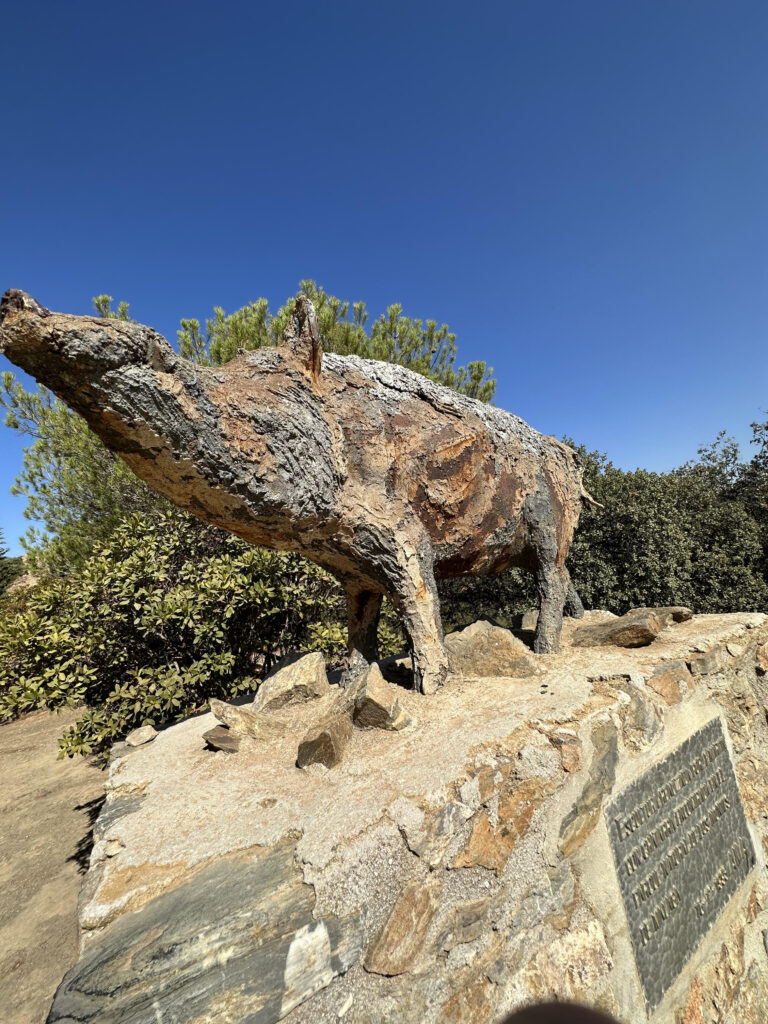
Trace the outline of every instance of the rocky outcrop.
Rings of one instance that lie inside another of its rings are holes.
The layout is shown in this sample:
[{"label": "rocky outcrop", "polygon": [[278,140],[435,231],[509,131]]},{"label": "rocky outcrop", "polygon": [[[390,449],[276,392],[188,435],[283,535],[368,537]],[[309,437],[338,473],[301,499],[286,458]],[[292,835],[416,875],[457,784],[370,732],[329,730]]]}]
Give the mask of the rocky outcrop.
[{"label": "rocky outcrop", "polygon": [[[697,616],[668,626],[645,648],[568,646],[580,623],[565,622],[562,651],[533,677],[450,676],[440,697],[429,699],[383,682],[375,671],[345,691],[332,684],[326,693],[263,712],[242,704],[230,719],[231,736],[242,708],[279,724],[284,734],[268,741],[242,734],[235,754],[205,749],[201,736],[217,722],[213,715],[196,717],[160,732],[151,744],[116,750],[81,903],[82,957],[62,983],[51,1011],[50,1024],[156,1024],[156,1020],[376,1024],[488,1024],[531,999],[570,999],[605,1008],[624,1024],[764,1024],[768,999],[768,960],[762,934],[768,931],[768,901],[762,856],[701,941],[653,1014],[648,1013],[633,957],[605,815],[620,793],[714,717],[721,719],[755,847],[768,849],[768,733],[764,661],[768,622],[764,615]],[[302,770],[295,764],[302,739],[328,728],[329,720],[341,725],[346,747],[330,768],[320,756]],[[386,726],[364,727],[353,718],[359,705],[369,713]],[[387,728],[401,713],[413,718],[407,729]]]}]

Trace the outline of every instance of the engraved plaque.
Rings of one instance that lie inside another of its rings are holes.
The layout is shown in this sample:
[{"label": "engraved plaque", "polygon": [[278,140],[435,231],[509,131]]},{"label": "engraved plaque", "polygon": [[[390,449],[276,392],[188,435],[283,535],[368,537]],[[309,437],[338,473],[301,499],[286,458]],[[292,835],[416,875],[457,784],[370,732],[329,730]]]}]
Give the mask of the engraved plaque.
[{"label": "engraved plaque", "polygon": [[720,719],[714,719],[616,796],[604,812],[638,970],[649,1009],[656,1006],[756,861]]}]

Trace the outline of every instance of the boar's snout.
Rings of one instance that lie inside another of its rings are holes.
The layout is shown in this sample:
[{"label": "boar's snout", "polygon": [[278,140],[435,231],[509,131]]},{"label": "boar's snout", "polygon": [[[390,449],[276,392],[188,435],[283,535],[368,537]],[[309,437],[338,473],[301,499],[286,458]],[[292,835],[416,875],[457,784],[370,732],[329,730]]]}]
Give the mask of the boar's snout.
[{"label": "boar's snout", "polygon": [[91,317],[73,317],[52,313],[27,293],[18,289],[10,289],[4,293],[0,302],[0,350],[13,362],[50,387],[53,380],[72,374],[74,379],[89,373],[97,374],[132,365],[144,365],[156,370],[172,372],[178,359],[167,341],[151,329],[142,325],[107,318]]}]

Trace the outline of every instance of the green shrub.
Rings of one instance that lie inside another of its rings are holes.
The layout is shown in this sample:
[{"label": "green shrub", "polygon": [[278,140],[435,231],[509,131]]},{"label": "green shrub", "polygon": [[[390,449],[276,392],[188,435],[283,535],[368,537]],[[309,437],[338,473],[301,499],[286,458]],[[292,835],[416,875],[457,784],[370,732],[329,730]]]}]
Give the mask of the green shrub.
[{"label": "green shrub", "polygon": [[[205,706],[210,697],[230,698],[254,688],[276,660],[290,649],[322,650],[331,665],[338,664],[346,646],[344,597],[336,581],[321,569],[294,555],[254,547],[173,509],[153,513],[129,516],[74,577],[47,579],[28,594],[21,610],[0,621],[0,664],[5,668],[0,690],[0,722],[32,709],[89,705],[60,741],[63,754],[100,754],[131,729],[149,720],[157,724],[175,721]],[[383,620],[382,641],[388,651],[402,644],[390,612]]]}]

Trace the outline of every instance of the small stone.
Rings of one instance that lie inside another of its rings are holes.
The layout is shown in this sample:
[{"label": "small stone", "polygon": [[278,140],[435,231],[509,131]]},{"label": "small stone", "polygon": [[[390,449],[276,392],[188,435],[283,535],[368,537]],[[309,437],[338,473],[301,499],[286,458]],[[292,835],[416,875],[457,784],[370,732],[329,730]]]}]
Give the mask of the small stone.
[{"label": "small stone", "polygon": [[391,731],[398,731],[408,726],[411,721],[406,712],[401,709],[395,687],[385,681],[377,664],[372,664],[354,685],[353,692],[354,707],[352,716],[354,724],[361,729],[381,729]]},{"label": "small stone", "polygon": [[209,730],[202,735],[208,747],[212,749],[229,753],[234,753],[238,751],[240,744],[240,738],[225,727],[220,725]]},{"label": "small stone", "polygon": [[437,810],[426,813],[409,801],[401,800],[392,805],[390,812],[404,837],[410,850],[426,861],[431,869],[438,866],[457,829],[471,816],[472,811],[460,802],[450,801]]},{"label": "small stone", "polygon": [[622,726],[622,736],[627,747],[634,752],[638,752],[651,744],[661,730],[661,716],[653,701],[646,696],[639,687],[630,681],[616,681],[613,685],[629,697],[629,701],[619,706],[619,716]]},{"label": "small stone", "polygon": [[691,674],[685,662],[681,661],[674,661],[665,663],[657,667],[652,675],[647,681],[648,687],[661,696],[669,706],[681,702],[684,693],[688,691],[693,682]]},{"label": "small stone", "polygon": [[307,732],[299,746],[296,764],[300,769],[315,764],[321,764],[328,768],[333,768],[341,762],[353,729],[351,720],[345,712],[337,710],[324,717]]},{"label": "small stone", "polygon": [[722,671],[727,665],[729,658],[724,646],[717,645],[708,651],[696,654],[692,656],[689,662],[689,666],[691,673],[695,676],[713,675]]},{"label": "small stone", "polygon": [[351,993],[339,1009],[337,1014],[337,1018],[339,1019],[343,1018],[352,1006],[354,1001],[354,997]]},{"label": "small stone", "polygon": [[505,677],[518,678],[531,676],[537,672],[536,662],[529,648],[509,631],[484,620],[480,620],[460,631],[449,634],[445,639],[450,672],[466,677]]},{"label": "small stone", "polygon": [[559,753],[563,770],[569,773],[578,772],[582,766],[582,758],[581,743],[576,729],[563,727],[554,729],[546,734]]},{"label": "small stone", "polygon": [[233,735],[260,740],[268,740],[272,738],[285,736],[288,727],[263,712],[255,711],[252,706],[246,705],[238,706],[226,703],[216,699],[210,699],[211,710],[220,723],[228,727]]},{"label": "small stone", "polygon": [[417,966],[424,947],[424,940],[439,906],[442,884],[435,879],[424,882],[409,882],[401,893],[383,928],[371,946],[363,965],[368,972],[389,976],[393,976],[413,971]]},{"label": "small stone", "polygon": [[476,900],[464,902],[452,908],[445,923],[441,929],[437,942],[438,949],[449,951],[458,945],[470,942],[480,937],[483,932],[484,924],[489,904],[488,897]]},{"label": "small stone", "polygon": [[768,671],[768,644],[764,643],[757,647],[755,654],[755,658],[756,670],[759,675],[765,675]]},{"label": "small stone", "polygon": [[319,698],[330,692],[324,658],[320,652],[301,655],[290,655],[282,660],[279,664],[263,681],[251,706],[254,711],[269,712],[291,705]]},{"label": "small stone", "polygon": [[150,742],[154,740],[157,735],[157,731],[150,725],[146,725],[139,728],[135,729],[126,736],[125,742],[128,746],[137,747]]}]

